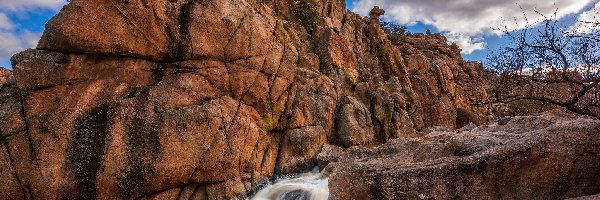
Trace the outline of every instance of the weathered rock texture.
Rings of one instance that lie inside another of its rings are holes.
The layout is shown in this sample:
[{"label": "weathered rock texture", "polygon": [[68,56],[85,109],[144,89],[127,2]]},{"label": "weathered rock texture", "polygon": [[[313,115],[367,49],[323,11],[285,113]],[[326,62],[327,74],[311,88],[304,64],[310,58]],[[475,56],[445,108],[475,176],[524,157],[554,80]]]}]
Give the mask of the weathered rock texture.
[{"label": "weathered rock texture", "polygon": [[600,193],[600,121],[566,116],[554,113],[546,113],[539,116],[515,117],[504,125],[468,126],[455,131],[443,131],[435,130],[420,138],[411,138],[397,139],[375,148],[354,147],[342,153],[334,148],[326,147],[319,157],[322,162],[333,162],[326,170],[330,175],[329,185],[332,199],[563,199]]},{"label": "weathered rock texture", "polygon": [[315,166],[322,146],[331,143],[343,146],[380,144],[394,138],[418,136],[418,131],[430,126],[457,127],[457,107],[483,122],[487,120],[488,108],[472,106],[475,101],[486,97],[483,81],[477,73],[479,65],[463,61],[457,48],[450,48],[442,35],[407,35],[402,45],[392,45],[375,16],[363,18],[346,10],[344,0],[317,1],[317,27],[304,27],[293,1],[216,0],[201,1],[183,0],[72,0],[48,24],[37,49],[19,53],[12,58],[15,81],[3,82],[0,98],[0,140],[3,150],[0,156],[3,184],[0,196],[30,199],[132,199],[136,198],[173,199],[227,199],[245,196],[276,173],[291,173]]},{"label": "weathered rock texture", "polygon": [[596,200],[600,199],[600,194],[599,195],[583,196],[585,197],[572,198],[568,200]]},{"label": "weathered rock texture", "polygon": [[14,77],[12,76],[12,72],[5,68],[1,67],[0,68],[0,85],[4,85],[8,83],[10,82],[8,81],[14,81]]}]

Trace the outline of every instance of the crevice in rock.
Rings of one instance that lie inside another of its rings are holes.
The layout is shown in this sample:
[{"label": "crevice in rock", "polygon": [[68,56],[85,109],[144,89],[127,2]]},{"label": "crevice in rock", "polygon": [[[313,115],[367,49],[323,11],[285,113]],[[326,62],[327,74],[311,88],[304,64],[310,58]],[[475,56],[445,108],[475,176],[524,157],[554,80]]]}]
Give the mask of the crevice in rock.
[{"label": "crevice in rock", "polygon": [[209,197],[206,191],[206,186],[204,185],[198,184],[195,189],[193,193],[191,195],[189,199],[189,200],[198,199],[209,199]]},{"label": "crevice in rock", "polygon": [[0,137],[0,142],[3,142],[9,138],[13,136],[20,135],[18,134],[22,134],[26,131],[25,130],[21,130],[16,133],[14,133],[6,135]]},{"label": "crevice in rock", "polygon": [[115,5],[114,7],[123,17],[123,18],[125,21],[133,26],[137,32],[143,36],[146,41],[154,45],[155,46],[159,46],[153,41],[155,40],[149,39],[151,38],[147,36],[144,31],[139,28],[131,19],[130,21],[130,17],[123,12],[119,6]]},{"label": "crevice in rock", "polygon": [[193,8],[196,1],[188,2],[181,6],[180,13],[179,12],[178,34],[177,38],[171,38],[169,45],[173,48],[171,51],[176,54],[173,57],[176,59],[182,59],[186,58],[189,54],[193,53],[193,49],[189,53],[187,47],[193,48],[191,39],[189,33],[189,28],[191,25],[191,13]]},{"label": "crevice in rock", "polygon": [[[28,198],[29,199],[34,199],[32,193],[31,193],[29,185],[25,185],[24,181],[19,177],[19,173],[17,172],[17,168],[15,165],[15,160],[12,156],[12,154],[10,151],[10,149],[6,143],[6,141],[0,141],[2,144],[2,151],[4,155],[4,157],[9,159],[12,173],[19,184],[23,193],[23,196]],[[20,133],[16,133],[19,134],[25,134],[22,132]]]},{"label": "crevice in rock", "polygon": [[71,82],[67,82],[59,84],[44,85],[39,87],[35,87],[31,89],[26,89],[26,91],[31,92],[36,92],[45,90],[50,89],[55,87],[66,86],[71,86],[83,83],[86,81],[73,81]]},{"label": "crevice in rock", "polygon": [[243,17],[231,36],[229,38],[227,41],[226,45],[224,46],[223,55],[223,60],[227,60],[228,56],[227,54],[227,50],[228,50],[231,44],[231,43],[237,34],[239,30],[241,30],[242,27],[249,16],[246,12]]},{"label": "crevice in rock", "polygon": [[[150,193],[148,193],[136,198],[134,198],[135,200],[152,199],[153,196],[160,194],[164,192],[166,192],[173,189],[177,189],[177,188],[181,189],[179,195],[183,189],[189,183],[186,183],[175,186],[158,190],[154,191]],[[177,199],[179,199],[178,197]]]},{"label": "crevice in rock", "polygon": [[185,185],[181,186],[179,186],[180,190],[176,198],[174,199],[177,200],[181,200],[182,198],[183,193],[188,184],[186,183]]},{"label": "crevice in rock", "polygon": [[141,60],[151,62],[158,64],[172,64],[187,61],[219,61],[225,63],[234,62],[240,59],[244,59],[246,58],[232,59],[229,60],[218,57],[206,56],[208,55],[196,56],[195,58],[175,59],[170,58],[164,59],[159,59],[148,57],[139,56],[132,54],[125,53],[121,54],[113,53],[91,52],[80,52],[59,50],[44,48],[37,48],[36,50],[51,52],[56,53],[68,54],[82,56],[90,56],[104,58],[109,59],[107,58],[113,59],[117,58],[122,59],[126,59]]},{"label": "crevice in rock", "polygon": [[[294,100],[289,98],[292,92],[291,91],[293,87],[294,83],[295,82],[291,82],[283,91],[281,95],[274,101],[272,101],[272,104],[281,101],[281,98],[286,98],[284,107],[285,107],[283,111],[282,112],[282,116],[280,116],[277,123],[276,128],[281,127],[279,126],[285,127],[286,130],[292,117],[291,111],[287,109],[292,109],[287,107],[288,103],[288,101],[292,101]],[[288,93],[287,97],[283,94]]]},{"label": "crevice in rock", "polygon": [[283,148],[287,138],[284,133],[280,133],[278,139],[278,148],[275,161],[275,165],[274,166],[275,170],[273,171],[275,176],[272,177],[273,179],[278,175],[282,173],[280,170],[281,169],[280,166],[282,166],[282,156],[281,156]]},{"label": "crevice in rock", "polygon": [[[203,153],[199,158],[199,160],[189,177],[188,176],[187,182],[191,182],[194,177],[194,176],[198,170],[198,169],[202,164],[207,154],[209,153],[210,149],[212,149],[217,142],[217,134],[219,133],[215,133],[210,141],[211,141],[209,147]],[[222,118],[220,123],[224,123],[224,119]]]},{"label": "crevice in rock", "polygon": [[30,159],[30,160],[35,162],[39,169],[39,166],[37,162],[37,152],[36,154],[34,143],[32,138],[30,134],[30,124],[26,114],[26,96],[25,92],[22,91],[20,94],[20,98],[21,106],[20,113],[24,121],[25,127],[25,133],[27,137],[27,142],[29,143]]}]

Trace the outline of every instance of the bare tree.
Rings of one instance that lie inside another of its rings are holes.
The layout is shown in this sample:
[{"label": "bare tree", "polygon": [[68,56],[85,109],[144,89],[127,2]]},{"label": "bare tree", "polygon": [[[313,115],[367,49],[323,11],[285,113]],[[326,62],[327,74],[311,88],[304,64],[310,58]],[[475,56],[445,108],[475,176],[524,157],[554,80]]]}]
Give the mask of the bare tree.
[{"label": "bare tree", "polygon": [[[544,16],[544,20],[536,25],[527,25],[523,31],[511,32],[505,28],[504,33],[509,37],[511,42],[494,52],[488,59],[488,66],[497,72],[498,78],[494,83],[493,94],[494,102],[508,103],[523,100],[536,101],[548,103],[563,107],[573,112],[594,117],[600,119],[600,35],[596,32],[580,33],[573,31],[568,25]],[[583,23],[590,23],[596,26],[599,22],[579,22]]]}]

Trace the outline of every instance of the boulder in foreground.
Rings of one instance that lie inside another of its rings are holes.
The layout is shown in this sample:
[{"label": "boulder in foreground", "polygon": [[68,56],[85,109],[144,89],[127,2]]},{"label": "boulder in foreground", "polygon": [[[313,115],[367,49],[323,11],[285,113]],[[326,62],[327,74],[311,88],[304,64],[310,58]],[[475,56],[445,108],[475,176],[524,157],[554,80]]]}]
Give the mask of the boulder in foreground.
[{"label": "boulder in foreground", "polygon": [[421,138],[394,140],[376,148],[371,149],[362,147],[352,148],[338,157],[338,162],[331,163],[326,170],[330,172],[330,199],[562,199],[596,194],[600,192],[600,121],[580,118],[561,116],[551,113],[546,113],[538,116],[522,117],[515,117],[505,125],[492,124],[488,126],[468,127],[455,131],[434,131]]}]

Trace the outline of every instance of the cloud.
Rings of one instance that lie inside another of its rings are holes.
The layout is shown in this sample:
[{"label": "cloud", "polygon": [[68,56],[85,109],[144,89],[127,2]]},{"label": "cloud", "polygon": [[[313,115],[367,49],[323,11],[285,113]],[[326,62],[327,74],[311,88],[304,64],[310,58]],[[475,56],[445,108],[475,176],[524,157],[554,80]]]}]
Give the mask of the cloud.
[{"label": "cloud", "polygon": [[0,60],[4,60],[8,59],[13,55],[25,49],[30,48],[35,48],[41,36],[41,33],[37,33],[29,31],[16,32],[16,33],[8,31],[0,31],[0,47]]},{"label": "cloud", "polygon": [[501,35],[502,31],[496,29],[505,27],[509,31],[519,30],[527,26],[527,22],[536,23],[545,18],[536,12],[538,12],[550,18],[558,19],[571,14],[578,13],[595,0],[565,0],[543,1],[521,0],[358,0],[353,3],[354,11],[365,16],[373,6],[379,6],[386,10],[385,19],[408,25],[412,25],[418,22],[435,27],[449,37],[449,42],[455,42],[463,49],[463,53],[469,54],[476,50],[485,49],[485,43],[482,38],[487,35]]},{"label": "cloud", "polygon": [[23,11],[38,8],[58,10],[64,5],[66,4],[66,0],[0,0],[0,9],[2,10],[15,12],[16,11]]},{"label": "cloud", "polygon": [[27,18],[28,13],[36,12],[41,9],[49,9],[57,11],[64,5],[67,3],[66,0],[0,0],[0,62],[7,60],[14,54],[29,48],[35,48],[42,34],[43,33],[33,32],[29,30],[28,24],[20,24],[18,19],[15,21],[11,20],[10,16],[18,16]]},{"label": "cloud", "polygon": [[569,32],[579,34],[589,34],[594,33],[600,31],[600,2],[599,2],[595,4],[595,6],[591,10],[584,12],[580,15],[579,16],[577,21],[571,28],[570,26]]},{"label": "cloud", "polygon": [[0,61],[9,59],[12,55],[18,52],[28,48],[34,48],[37,44],[41,36],[41,33],[35,33],[25,29],[19,30],[18,29],[19,26],[13,23],[6,13],[0,12]]},{"label": "cloud", "polygon": [[14,28],[14,25],[7,15],[4,13],[0,12],[0,30],[10,30]]},{"label": "cloud", "polygon": [[20,39],[10,32],[15,26],[5,13],[0,12],[0,42],[0,55],[0,59],[5,59],[11,55],[21,47],[20,40]]}]

